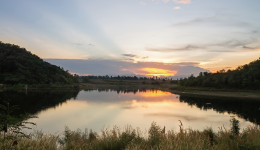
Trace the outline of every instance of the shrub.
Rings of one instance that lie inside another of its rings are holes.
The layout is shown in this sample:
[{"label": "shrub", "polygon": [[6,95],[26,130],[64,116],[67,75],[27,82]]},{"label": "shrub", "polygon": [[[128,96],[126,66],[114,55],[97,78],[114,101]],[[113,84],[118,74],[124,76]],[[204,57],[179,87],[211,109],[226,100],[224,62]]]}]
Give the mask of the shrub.
[{"label": "shrub", "polygon": [[239,120],[235,119],[235,117],[231,117],[233,118],[231,119],[230,120],[231,130],[230,128],[231,133],[235,134],[236,135],[240,134],[239,133],[240,128],[239,127]]}]

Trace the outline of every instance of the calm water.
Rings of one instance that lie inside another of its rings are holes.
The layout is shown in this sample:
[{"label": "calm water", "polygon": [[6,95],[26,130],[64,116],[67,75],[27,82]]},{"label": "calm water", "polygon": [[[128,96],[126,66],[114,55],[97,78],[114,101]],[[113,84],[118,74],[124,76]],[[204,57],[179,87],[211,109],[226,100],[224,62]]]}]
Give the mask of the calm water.
[{"label": "calm water", "polygon": [[153,121],[162,126],[166,126],[166,130],[173,129],[179,131],[179,120],[181,120],[185,128],[192,127],[190,128],[202,130],[207,127],[211,127],[215,130],[224,125],[228,129],[229,125],[230,116],[236,116],[240,122],[241,129],[253,124],[254,119],[260,120],[259,115],[260,101],[256,100],[213,97],[198,96],[183,94],[180,95],[158,90],[134,90],[130,91],[124,90],[113,90],[107,89],[105,90],[67,91],[28,92],[26,95],[24,92],[0,92],[1,99],[9,98],[14,103],[20,105],[21,112],[25,111],[40,117],[28,120],[37,124],[36,129],[41,130],[47,133],[61,133],[66,125],[73,130],[79,129],[83,130],[86,128],[91,129],[99,133],[103,127],[108,127],[112,128],[115,124],[122,129],[126,125],[131,125],[134,127],[138,127],[143,131],[148,130]]}]

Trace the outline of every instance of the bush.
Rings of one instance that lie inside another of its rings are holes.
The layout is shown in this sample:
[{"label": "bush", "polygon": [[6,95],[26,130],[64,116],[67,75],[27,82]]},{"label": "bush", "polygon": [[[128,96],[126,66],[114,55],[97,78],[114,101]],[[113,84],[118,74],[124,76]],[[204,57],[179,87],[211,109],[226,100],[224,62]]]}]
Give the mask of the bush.
[{"label": "bush", "polygon": [[239,133],[240,128],[239,127],[239,120],[235,119],[235,117],[231,117],[233,118],[231,119],[230,120],[231,130],[230,128],[231,133],[235,134],[236,135],[240,134]]},{"label": "bush", "polygon": [[209,138],[211,145],[213,145],[214,139],[214,137],[216,137],[215,133],[214,133],[212,128],[206,128],[208,129],[204,129],[203,134],[207,137]]}]

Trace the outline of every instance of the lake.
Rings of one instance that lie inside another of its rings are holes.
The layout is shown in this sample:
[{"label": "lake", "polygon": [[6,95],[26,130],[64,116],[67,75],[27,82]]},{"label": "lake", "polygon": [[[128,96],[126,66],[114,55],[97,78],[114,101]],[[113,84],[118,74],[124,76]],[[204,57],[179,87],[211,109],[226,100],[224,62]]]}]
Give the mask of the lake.
[{"label": "lake", "polygon": [[93,90],[72,91],[29,91],[26,93],[23,91],[8,91],[0,92],[0,99],[10,99],[12,104],[17,104],[21,108],[18,113],[27,112],[39,117],[28,120],[37,124],[35,129],[44,131],[46,133],[59,133],[63,132],[66,125],[72,130],[80,129],[84,131],[85,127],[99,133],[102,128],[112,127],[115,125],[122,129],[127,125],[134,127],[138,127],[144,132],[148,130],[153,121],[162,127],[165,126],[167,130],[172,129],[179,132],[179,119],[183,124],[185,128],[189,128],[201,130],[211,126],[216,132],[220,126],[229,129],[230,123],[230,116],[235,116],[240,122],[240,127],[243,128],[256,122],[258,125],[259,115],[260,101],[252,99],[203,96],[187,94],[175,94],[159,90],[151,90],[147,89],[137,90],[124,90],[102,89],[91,89]]}]

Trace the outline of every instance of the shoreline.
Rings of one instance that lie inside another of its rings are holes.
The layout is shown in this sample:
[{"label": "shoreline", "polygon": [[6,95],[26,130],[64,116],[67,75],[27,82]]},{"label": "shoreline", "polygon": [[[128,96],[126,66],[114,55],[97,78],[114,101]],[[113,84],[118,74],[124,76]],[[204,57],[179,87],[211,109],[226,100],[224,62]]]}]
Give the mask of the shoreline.
[{"label": "shoreline", "polygon": [[186,91],[170,90],[164,90],[172,93],[182,93],[189,94],[200,95],[211,96],[228,97],[237,97],[242,98],[240,97],[245,98],[260,98],[260,93],[248,92],[239,92],[241,91],[230,92],[226,91],[228,92],[216,91]]},{"label": "shoreline", "polygon": [[74,90],[95,89],[106,89],[110,88],[115,89],[155,89],[170,92],[176,94],[181,94],[181,93],[198,95],[213,96],[228,97],[253,98],[255,99],[260,98],[260,91],[258,90],[247,90],[225,89],[216,89],[193,87],[183,87],[176,84],[172,84],[168,81],[164,82],[160,82],[160,84],[153,84],[152,85],[153,81],[146,80],[144,85],[142,80],[125,80],[121,81],[117,80],[100,80],[96,79],[94,80],[90,80],[93,82],[87,83],[81,83],[78,85],[63,85],[55,86],[51,85],[49,86],[39,87],[37,88],[28,86],[28,88],[26,89],[22,86],[18,87],[5,87],[7,88],[0,87],[0,92],[7,90],[38,90]]}]

